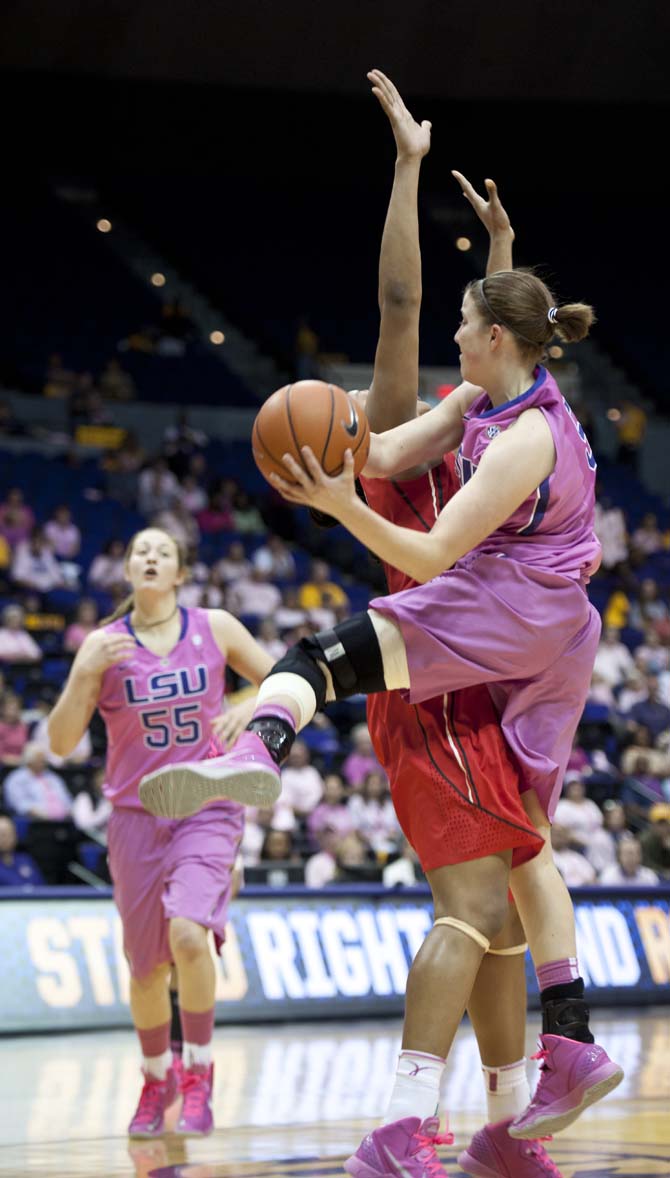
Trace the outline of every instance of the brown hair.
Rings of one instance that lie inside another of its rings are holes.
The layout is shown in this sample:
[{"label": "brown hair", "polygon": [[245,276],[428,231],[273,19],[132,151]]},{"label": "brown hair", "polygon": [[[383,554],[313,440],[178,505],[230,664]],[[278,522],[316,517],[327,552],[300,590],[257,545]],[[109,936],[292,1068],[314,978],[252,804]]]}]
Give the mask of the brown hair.
[{"label": "brown hair", "polygon": [[511,271],[498,271],[482,279],[469,283],[465,293],[471,295],[479,313],[486,323],[502,325],[513,334],[520,351],[525,355],[541,354],[555,336],[566,342],[576,342],[585,338],[596,319],[593,307],[582,303],[572,303],[559,306],[553,293],[533,271],[528,269],[516,269]]},{"label": "brown hair", "polygon": [[[124,563],[128,562],[136,539],[143,532],[150,529],[159,531],[166,535],[175,546],[178,557],[178,568],[180,572],[187,567],[187,557],[185,548],[176,537],[164,528],[148,525],[134,533],[128,542],[124,555]],[[113,622],[131,612],[134,606],[134,594],[130,592],[119,604],[112,613],[101,620],[96,628],[100,628]]]}]

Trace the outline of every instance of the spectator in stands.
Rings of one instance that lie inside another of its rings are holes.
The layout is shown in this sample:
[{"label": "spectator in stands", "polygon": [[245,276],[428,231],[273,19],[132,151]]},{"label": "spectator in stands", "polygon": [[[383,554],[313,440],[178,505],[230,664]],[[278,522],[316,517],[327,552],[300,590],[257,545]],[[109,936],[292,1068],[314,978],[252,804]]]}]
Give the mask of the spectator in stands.
[{"label": "spectator in stands", "polygon": [[[349,604],[347,595],[341,586],[330,580],[330,570],[328,564],[324,561],[316,559],[311,563],[311,580],[300,586],[298,599],[301,607],[306,610],[333,605]],[[324,603],[324,595],[326,595],[326,600]]]},{"label": "spectator in stands", "polygon": [[189,473],[182,477],[180,481],[180,486],[179,497],[180,501],[190,514],[196,516],[200,512],[205,510],[208,502],[206,493],[193,474]]},{"label": "spectator in stands", "polygon": [[615,864],[604,868],[598,881],[605,886],[656,886],[660,882],[655,872],[648,867],[642,865],[642,849],[639,840],[632,834],[628,834],[619,841],[617,848],[617,860]]},{"label": "spectator in stands", "polygon": [[281,599],[281,604],[276,611],[274,616],[278,629],[283,636],[286,631],[292,631],[308,622],[307,610],[300,605],[298,588],[294,586],[286,586],[282,592]]},{"label": "spectator in stands", "polygon": [[25,504],[22,490],[15,486],[8,491],[5,499],[0,505],[0,532],[13,550],[20,542],[28,540],[35,526],[35,516],[31,508]]},{"label": "spectator in stands", "polygon": [[342,765],[342,773],[349,786],[355,789],[359,788],[369,773],[384,773],[375,755],[367,723],[361,723],[354,726],[350,733],[352,748]]},{"label": "spectator in stands", "polygon": [[341,884],[361,882],[382,882],[382,869],[369,845],[362,834],[358,831],[354,831],[338,841],[335,848],[336,870],[332,883]]},{"label": "spectator in stands", "polygon": [[24,748],[22,765],[11,772],[5,780],[4,787],[6,805],[14,813],[45,820],[61,820],[70,816],[72,808],[72,798],[63,779],[49,768],[45,754],[39,747],[29,742]]},{"label": "spectator in stands", "polygon": [[5,691],[0,706],[0,765],[13,766],[21,764],[28,739],[28,727],[22,717],[22,702],[19,696],[10,691]]},{"label": "spectator in stands", "polygon": [[34,639],[25,628],[25,616],[23,608],[16,604],[10,604],[2,611],[2,626],[0,626],[0,663],[18,663],[22,664],[39,662],[43,656],[42,650]]},{"label": "spectator in stands", "polygon": [[355,828],[353,816],[347,802],[344,781],[339,773],[328,773],[323,780],[323,792],[321,800],[308,816],[307,821],[307,828],[313,840],[317,842],[317,837],[323,829],[328,828],[335,832],[341,838]]},{"label": "spectator in stands", "polygon": [[117,590],[123,591],[127,584],[125,570],[125,545],[122,539],[112,538],[104,546],[101,553],[96,556],[91,564],[88,575],[89,584],[96,589],[111,593]]},{"label": "spectator in stands", "polygon": [[655,513],[648,513],[643,516],[640,524],[633,533],[631,539],[631,546],[635,554],[641,559],[663,551],[666,546],[666,538],[658,526],[658,519]]},{"label": "spectator in stands", "polygon": [[384,866],[382,876],[382,881],[385,887],[409,887],[425,881],[425,876],[422,872],[417,854],[407,839],[403,837],[400,848],[400,854]]},{"label": "spectator in stands", "polygon": [[252,564],[272,580],[293,580],[296,572],[295,560],[285,542],[278,535],[269,535],[265,543],[257,549],[253,556]]},{"label": "spectator in stands", "polygon": [[231,506],[222,492],[215,492],[210,495],[207,507],[197,513],[196,518],[202,534],[207,536],[235,530],[235,525],[233,513]]},{"label": "spectator in stands", "polygon": [[670,640],[670,610],[667,604],[660,595],[658,586],[655,580],[651,578],[645,578],[641,583],[637,599],[632,601],[628,621],[629,625],[642,631],[649,625],[658,633],[662,640]]},{"label": "spectator in stands", "polygon": [[[305,865],[305,884],[311,888],[321,888],[334,881],[337,871],[337,865],[336,852],[343,835],[331,826],[324,826],[316,833],[315,838],[319,850],[308,858]],[[353,830],[348,833],[357,834]]]},{"label": "spectator in stands", "polygon": [[617,848],[620,839],[628,834],[626,812],[624,806],[618,801],[608,799],[603,805],[603,826],[592,833],[585,849],[586,857],[598,876],[604,868],[615,864]]},{"label": "spectator in stands", "polygon": [[617,588],[610,596],[607,601],[603,615],[603,621],[605,626],[610,626],[620,630],[628,624],[631,603],[629,598],[623,588]]},{"label": "spectator in stands", "polygon": [[10,567],[12,558],[12,552],[6,537],[0,533],[0,591],[6,591],[7,587],[7,582],[4,575]]},{"label": "spectator in stands", "polygon": [[78,603],[74,620],[66,628],[63,641],[63,648],[68,653],[76,653],[87,635],[95,629],[98,623],[99,613],[97,604],[92,598],[84,598]]},{"label": "spectator in stands", "polygon": [[261,620],[256,638],[258,643],[275,662],[279,660],[286,651],[288,645],[279,638],[278,630],[274,620],[268,617]]},{"label": "spectator in stands", "polygon": [[642,856],[644,864],[651,869],[664,881],[670,881],[670,803],[658,803],[652,807],[649,813],[650,827],[641,835]]},{"label": "spectator in stands", "polygon": [[193,427],[189,423],[186,410],[181,410],[174,425],[168,426],[164,432],[163,452],[167,459],[169,467],[180,480],[188,473],[192,457],[206,446],[208,442],[208,437],[204,432]]},{"label": "spectator in stands", "polygon": [[275,862],[292,862],[300,863],[301,861],[294,848],[292,834],[288,830],[270,828],[265,835],[260,856],[260,863]]},{"label": "spectator in stands", "polygon": [[91,738],[87,729],[75,747],[66,758],[54,753],[50,746],[48,732],[48,720],[52,705],[50,701],[41,698],[37,704],[39,716],[30,734],[30,742],[42,751],[49,765],[53,768],[59,768],[64,765],[86,764],[91,760],[93,753]]},{"label": "spectator in stands", "polygon": [[11,574],[15,583],[23,587],[44,594],[63,586],[64,578],[62,570],[52,551],[51,546],[40,527],[35,527],[32,532],[30,538],[19,542],[16,547]]},{"label": "spectator in stands", "polygon": [[31,856],[24,852],[16,852],[17,840],[16,826],[9,815],[0,815],[0,887],[29,888],[44,885],[44,879],[37,865]]},{"label": "spectator in stands", "polygon": [[555,821],[570,831],[572,842],[586,848],[593,833],[603,827],[603,815],[597,804],[587,797],[585,783],[580,776],[566,776],[563,791],[563,795],[559,800],[556,808]]},{"label": "spectator in stands", "polygon": [[[208,596],[208,608],[217,608],[222,604],[223,594],[219,588],[210,584],[210,571],[208,566],[203,562],[196,559],[191,562],[190,556],[193,550],[189,550],[189,561],[188,580],[178,587],[177,598],[179,605],[187,608],[202,607],[206,596]],[[212,604],[215,600],[217,604]]]},{"label": "spectator in stands", "polygon": [[641,405],[626,399],[619,406],[619,414],[615,421],[618,439],[617,461],[628,467],[637,474],[639,463],[639,454],[646,433],[647,423],[647,415]]},{"label": "spectator in stands", "polygon": [[620,639],[620,632],[613,627],[608,626],[603,629],[602,637],[595,657],[594,672],[612,688],[617,686],[633,671],[635,664],[632,656],[628,648]]},{"label": "spectator in stands", "polygon": [[73,800],[72,809],[72,819],[77,829],[97,839],[106,841],[106,832],[113,808],[111,802],[102,795],[105,773],[102,767],[94,773],[91,783],[91,791],[84,789],[79,791]]},{"label": "spectator in stands", "polygon": [[635,732],[637,726],[642,725],[648,729],[655,744],[659,737],[670,729],[670,708],[660,700],[658,676],[648,675],[646,679],[646,689],[645,698],[635,704],[625,713],[628,724],[629,731]]},{"label": "spectator in stands", "polygon": [[179,483],[172,471],[168,469],[166,460],[162,457],[157,457],[139,474],[138,491],[138,509],[148,520],[159,512],[171,506],[174,501],[179,498]]},{"label": "spectator in stands", "polygon": [[304,740],[296,739],[286,761],[282,767],[282,798],[291,808],[295,816],[300,819],[309,815],[320,802],[323,795],[323,780],[320,773],[311,762],[311,753]]},{"label": "spectator in stands", "polygon": [[611,501],[610,497],[602,493],[602,489],[597,489],[597,499],[595,507],[594,528],[597,536],[602,546],[602,559],[601,566],[603,570],[610,571],[627,562],[629,557],[629,550],[626,523],[623,511]]},{"label": "spectator in stands", "polygon": [[44,534],[57,558],[71,560],[78,556],[81,548],[81,532],[73,520],[71,509],[65,504],[60,504],[54,510],[44,529]]},{"label": "spectator in stands", "polygon": [[302,314],[299,319],[295,339],[295,380],[314,379],[319,379],[319,340],[317,334],[310,325],[306,316]]},{"label": "spectator in stands", "polygon": [[103,397],[107,399],[126,402],[134,399],[136,395],[136,387],[132,376],[121,365],[118,359],[112,357],[107,362],[98,380],[98,386]]},{"label": "spectator in stands", "polygon": [[568,774],[575,774],[583,777],[589,775],[592,771],[591,764],[589,756],[580,743],[581,735],[579,728],[573,739],[571,751],[566,768],[566,778]]},{"label": "spectator in stands", "polygon": [[212,571],[224,584],[229,585],[243,579],[248,579],[252,568],[251,562],[247,558],[243,542],[235,539],[230,545],[225,556],[215,563]]},{"label": "spectator in stands", "polygon": [[127,507],[135,507],[138,495],[139,481],[139,474],[146,461],[146,454],[135,433],[129,429],[125,435],[123,444],[118,450],[106,452],[102,463],[105,479],[105,487],[107,495]]},{"label": "spectator in stands", "polygon": [[261,618],[273,615],[281,603],[281,594],[277,586],[268,581],[267,577],[260,570],[252,568],[249,577],[236,581],[229,587],[226,598],[228,610],[236,616],[249,615],[254,615]]},{"label": "spectator in stands", "polygon": [[55,353],[49,357],[45,374],[45,383],[43,389],[43,396],[65,400],[71,395],[76,379],[76,373],[65,366],[62,355]]},{"label": "spectator in stands", "polygon": [[551,831],[552,852],[555,864],[568,887],[575,887],[588,885],[596,882],[596,874],[593,867],[584,856],[571,847],[572,836],[570,830],[554,822]]},{"label": "spectator in stands", "polygon": [[236,491],[232,502],[234,530],[241,534],[256,535],[265,534],[267,530],[266,525],[258,508],[246,491],[240,488]]},{"label": "spectator in stands", "polygon": [[644,642],[635,649],[635,664],[643,674],[653,674],[660,675],[670,670],[670,644],[662,641],[656,629],[651,625],[646,625],[644,632]]},{"label": "spectator in stands", "polygon": [[151,525],[165,530],[188,551],[196,551],[200,540],[200,530],[195,519],[179,499],[175,499],[170,507],[165,508],[157,513],[151,520]]},{"label": "spectator in stands", "polygon": [[386,855],[396,847],[401,836],[398,820],[390,797],[387,779],[382,772],[372,771],[366,774],[359,793],[354,794],[349,798],[348,805],[352,821],[356,830],[363,835],[374,852],[379,855]]},{"label": "spectator in stands", "polygon": [[618,687],[615,704],[617,711],[622,714],[628,713],[634,705],[646,699],[647,694],[646,677],[635,667]]},{"label": "spectator in stands", "polygon": [[632,742],[623,752],[621,756],[621,769],[624,775],[633,775],[636,764],[642,756],[645,760],[648,772],[655,776],[662,778],[670,775],[670,755],[666,749],[654,747],[652,733],[646,725],[640,724],[634,727],[632,734]]}]

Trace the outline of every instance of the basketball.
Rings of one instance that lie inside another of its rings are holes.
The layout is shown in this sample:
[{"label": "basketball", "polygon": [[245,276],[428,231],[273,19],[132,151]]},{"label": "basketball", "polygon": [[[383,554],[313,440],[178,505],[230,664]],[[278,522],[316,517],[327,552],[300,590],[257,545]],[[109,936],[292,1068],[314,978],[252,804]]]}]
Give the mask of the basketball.
[{"label": "basketball", "polygon": [[290,482],[294,481],[281,458],[288,453],[304,468],[300,447],[308,445],[327,474],[333,477],[342,471],[344,451],[350,448],[353,454],[355,475],[359,474],[366,462],[370,443],[370,430],[366,415],[338,386],[317,380],[303,380],[283,387],[274,392],[263,405],[255,419],[252,434],[253,457],[259,469],[267,480],[273,472]]}]

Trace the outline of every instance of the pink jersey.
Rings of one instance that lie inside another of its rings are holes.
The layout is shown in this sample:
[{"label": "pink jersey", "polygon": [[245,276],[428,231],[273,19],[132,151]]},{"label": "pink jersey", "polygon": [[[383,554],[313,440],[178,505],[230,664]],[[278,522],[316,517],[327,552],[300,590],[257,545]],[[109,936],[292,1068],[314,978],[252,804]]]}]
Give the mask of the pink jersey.
[{"label": "pink jersey", "polygon": [[553,471],[504,523],[473,550],[482,553],[504,555],[536,568],[586,582],[599,565],[601,548],[594,529],[596,463],[585,433],[551,375],[541,366],[536,369],[536,379],[529,391],[494,408],[486,394],[474,401],[464,418],[465,431],[457,459],[457,473],[462,486],[472,477],[488,444],[501,432],[513,424],[524,411],[534,407],[541,410],[551,430],[556,450],[556,463]]},{"label": "pink jersey", "polygon": [[[224,691],[225,658],[213,637],[207,609],[181,607],[181,634],[172,651],[164,657],[152,653],[136,638],[137,648],[127,661],[108,668],[103,677],[98,707],[106,726],[108,740],[105,794],[116,806],[142,810],[138,795],[138,783],[145,774],[170,763],[197,760],[207,756],[212,736],[212,720],[220,713]],[[104,627],[108,632],[133,632],[127,615]]]}]

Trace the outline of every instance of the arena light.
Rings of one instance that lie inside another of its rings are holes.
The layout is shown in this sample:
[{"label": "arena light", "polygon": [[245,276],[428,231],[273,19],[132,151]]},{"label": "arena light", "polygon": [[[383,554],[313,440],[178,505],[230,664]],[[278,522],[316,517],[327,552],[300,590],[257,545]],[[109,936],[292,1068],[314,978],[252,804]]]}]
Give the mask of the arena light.
[{"label": "arena light", "polygon": [[225,337],[224,333],[219,330],[215,330],[210,333],[209,338],[211,343],[215,345],[220,345],[224,343]]},{"label": "arena light", "polygon": [[564,349],[559,345],[552,345],[548,351],[549,356],[553,359],[560,359],[564,354]]},{"label": "arena light", "polygon": [[456,239],[455,244],[457,249],[462,252],[468,252],[471,248],[471,241],[468,237],[461,236]]},{"label": "arena light", "polygon": [[166,284],[166,280],[165,275],[159,272],[154,272],[151,276],[150,280],[152,285],[156,287],[162,287]]},{"label": "arena light", "polygon": [[612,408],[607,411],[606,417],[611,421],[615,422],[619,421],[621,417],[621,413],[617,408]]},{"label": "arena light", "polygon": [[109,233],[112,228],[112,223],[106,218],[100,218],[96,224],[96,228],[102,233]]}]

